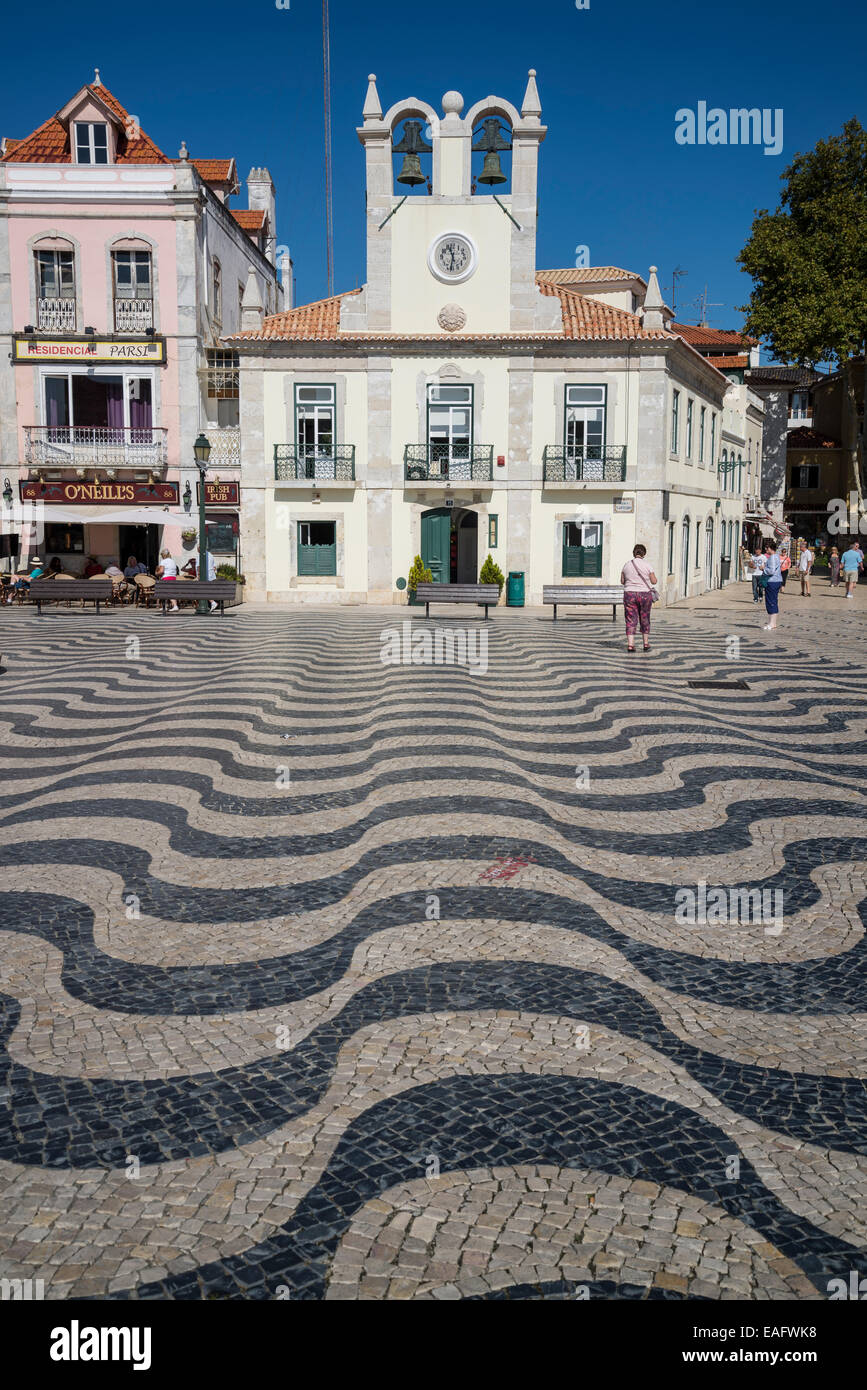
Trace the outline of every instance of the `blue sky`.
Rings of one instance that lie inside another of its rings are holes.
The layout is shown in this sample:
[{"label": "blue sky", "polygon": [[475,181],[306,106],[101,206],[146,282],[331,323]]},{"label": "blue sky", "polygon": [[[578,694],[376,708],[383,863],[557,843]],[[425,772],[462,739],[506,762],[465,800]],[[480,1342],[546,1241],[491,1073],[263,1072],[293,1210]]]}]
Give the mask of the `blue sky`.
[{"label": "blue sky", "polygon": [[[393,0],[362,6],[331,0],[332,136],[334,164],[335,288],[351,288],[364,280],[364,159],[356,135],[369,72],[376,72],[383,107],[412,94],[436,105],[446,89],[460,89],[468,105],[492,91],[520,105],[528,68],[536,68],[547,136],[541,151],[538,265],[572,266],[577,245],[589,245],[591,264],[615,264],[641,272],[656,263],[666,293],[676,264],[689,271],[678,288],[678,318],[697,322],[696,298],[707,283],[711,325],[738,327],[751,282],[734,264],[757,208],[777,206],[782,172],[792,157],[864,112],[867,9],[841,0],[734,3],[703,8],[632,0],[590,0],[590,10],[576,10],[574,0],[444,6]],[[290,9],[277,9],[274,0],[154,2],[136,10],[94,0],[82,8],[48,2],[37,26],[25,7],[6,13],[0,133],[21,137],[60,107],[100,67],[104,81],[167,154],[175,155],[183,138],[193,156],[235,156],[243,178],[253,164],[267,164],[277,185],[279,241],[290,245],[295,263],[297,302],[308,302],[326,293],[321,16],[319,0],[290,0]],[[675,112],[704,100],[709,106],[784,109],[783,153],[767,157],[760,146],[679,146],[674,140]]]}]

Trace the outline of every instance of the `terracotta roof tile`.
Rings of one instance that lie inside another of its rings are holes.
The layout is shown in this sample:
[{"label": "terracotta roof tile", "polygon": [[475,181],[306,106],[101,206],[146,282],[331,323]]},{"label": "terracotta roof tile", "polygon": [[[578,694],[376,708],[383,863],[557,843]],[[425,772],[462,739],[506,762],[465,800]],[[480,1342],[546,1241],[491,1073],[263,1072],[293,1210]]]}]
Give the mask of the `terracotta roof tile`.
[{"label": "terracotta roof tile", "polygon": [[443,342],[497,341],[511,339],[553,341],[560,339],[582,340],[671,339],[676,336],[664,330],[645,330],[637,316],[590,299],[570,289],[539,281],[541,293],[560,299],[563,326],[562,330],[475,334],[395,333],[376,333],[364,332],[339,334],[340,306],[347,294],[359,294],[358,290],[347,292],[265,318],[261,329],[249,330],[233,336],[233,340],[268,341],[333,340],[340,337],[350,340],[408,342],[442,338]]},{"label": "terracotta roof tile", "polygon": [[569,285],[624,280],[636,280],[645,283],[642,277],[622,268],[611,266],[574,268],[573,267],[558,269],[537,271],[536,280],[545,280],[555,284]]},{"label": "terracotta roof tile", "polygon": [[677,323],[672,323],[671,330],[684,338],[687,342],[696,347],[711,346],[742,348],[746,345],[755,345],[759,340],[743,335],[739,330],[724,330]]},{"label": "terracotta roof tile", "polygon": [[242,229],[249,233],[261,229],[265,220],[265,214],[263,210],[230,209],[231,214]]},{"label": "terracotta roof tile", "polygon": [[[233,181],[233,159],[191,159],[187,161],[194,167],[204,182],[209,183],[224,183]],[[173,160],[174,164],[181,161]]]},{"label": "terracotta roof tile", "polygon": [[734,356],[720,355],[709,356],[707,360],[718,369],[723,370],[727,368],[748,368],[749,364],[749,358],[748,354]]},{"label": "terracotta roof tile", "polygon": [[[24,139],[8,141],[3,163],[72,163],[72,156],[68,129],[55,114]],[[120,164],[166,164],[171,162],[141,128],[133,138],[127,139],[126,131],[130,118],[126,110],[106,87],[89,85],[84,89],[96,99],[103,102],[120,124],[116,162]]]}]

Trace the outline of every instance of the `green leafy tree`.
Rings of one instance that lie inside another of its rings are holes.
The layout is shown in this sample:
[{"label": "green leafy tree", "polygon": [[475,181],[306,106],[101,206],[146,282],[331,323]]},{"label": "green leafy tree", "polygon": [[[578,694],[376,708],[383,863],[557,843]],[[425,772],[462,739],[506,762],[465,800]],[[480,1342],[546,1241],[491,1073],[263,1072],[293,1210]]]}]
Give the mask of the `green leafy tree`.
[{"label": "green leafy tree", "polygon": [[419,583],[432,583],[432,573],[430,569],[425,567],[420,555],[417,555],[414,560],[409,572],[407,583],[409,592],[414,593],[417,588]]},{"label": "green leafy tree", "polygon": [[812,151],[797,155],[781,176],[784,183],[779,208],[774,212],[758,211],[747,243],[737,260],[754,281],[743,331],[764,340],[778,361],[812,366],[824,362],[842,364],[861,353],[867,332],[867,133],[854,117],[843,126],[842,133],[820,141]]}]

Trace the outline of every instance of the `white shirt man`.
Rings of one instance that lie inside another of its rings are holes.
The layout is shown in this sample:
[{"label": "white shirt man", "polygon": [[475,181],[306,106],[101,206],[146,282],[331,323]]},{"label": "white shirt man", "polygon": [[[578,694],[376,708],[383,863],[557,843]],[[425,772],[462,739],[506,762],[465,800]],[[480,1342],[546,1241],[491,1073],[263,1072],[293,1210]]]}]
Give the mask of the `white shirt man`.
[{"label": "white shirt man", "polygon": [[[202,579],[206,578],[209,582],[216,579],[216,565],[213,555],[210,550],[206,550],[206,571],[203,572],[200,552],[197,547],[196,554],[196,567],[197,577]],[[210,611],[215,611],[219,605],[213,600],[209,602]]]},{"label": "white shirt man", "polygon": [[814,552],[807,547],[805,547],[801,554],[799,562],[799,570],[801,582],[801,592],[802,596],[811,596],[810,585],[810,576],[814,560]]}]

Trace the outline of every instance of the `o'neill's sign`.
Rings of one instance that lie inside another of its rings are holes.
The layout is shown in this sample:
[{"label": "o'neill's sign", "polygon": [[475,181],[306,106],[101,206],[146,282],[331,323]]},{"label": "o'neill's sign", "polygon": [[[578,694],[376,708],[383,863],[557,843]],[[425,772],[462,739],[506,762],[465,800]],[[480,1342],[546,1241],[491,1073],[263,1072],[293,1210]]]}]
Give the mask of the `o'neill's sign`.
[{"label": "o'neill's sign", "polygon": [[135,482],[41,482],[35,481],[20,482],[20,500],[71,505],[104,504],[121,505],[176,505],[178,501],[178,483],[164,482],[145,483]]},{"label": "o'neill's sign", "polygon": [[34,336],[15,335],[13,349],[13,363],[18,364],[45,361],[74,361],[92,363],[137,363],[141,365],[165,365],[165,344],[162,338],[127,339],[90,338],[82,339],[42,338]]}]

